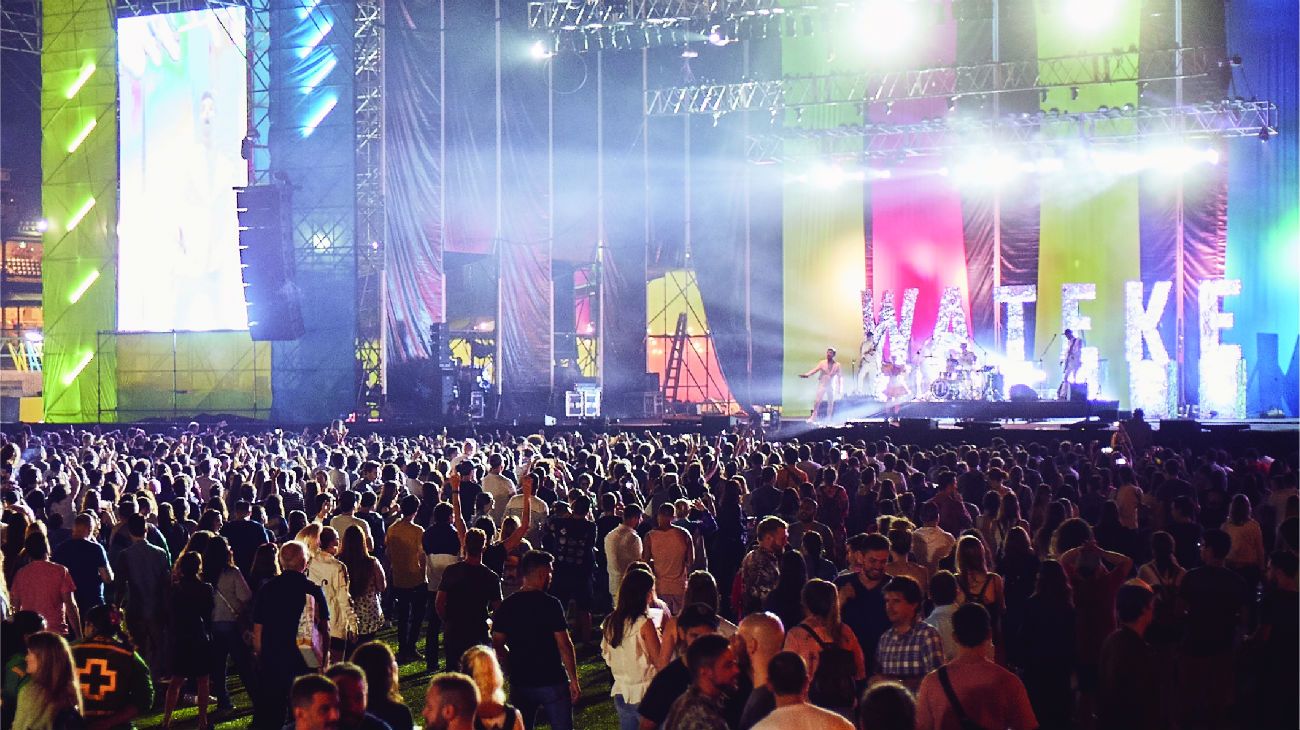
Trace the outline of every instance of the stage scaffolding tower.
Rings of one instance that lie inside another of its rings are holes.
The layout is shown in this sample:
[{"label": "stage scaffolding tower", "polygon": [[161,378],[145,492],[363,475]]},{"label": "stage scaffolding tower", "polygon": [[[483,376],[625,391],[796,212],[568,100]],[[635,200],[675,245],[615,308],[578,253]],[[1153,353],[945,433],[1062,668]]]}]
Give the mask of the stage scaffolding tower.
[{"label": "stage scaffolding tower", "polygon": [[357,416],[375,420],[381,417],[386,389],[384,318],[385,255],[384,138],[384,83],[383,0],[357,0],[355,8],[354,43],[354,83],[356,224],[356,317]]}]

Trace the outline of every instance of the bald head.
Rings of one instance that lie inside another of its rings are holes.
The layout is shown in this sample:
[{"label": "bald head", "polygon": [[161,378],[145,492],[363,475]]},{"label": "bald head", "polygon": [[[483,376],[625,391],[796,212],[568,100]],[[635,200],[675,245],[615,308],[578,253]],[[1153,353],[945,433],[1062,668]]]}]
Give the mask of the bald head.
[{"label": "bald head", "polygon": [[282,545],[278,554],[278,560],[282,572],[306,572],[306,547],[303,543],[296,540],[291,540]]},{"label": "bald head", "polygon": [[769,612],[757,612],[746,615],[738,625],[737,632],[746,642],[756,644],[761,652],[765,654],[774,654],[780,651],[784,641],[785,633],[782,623],[778,617]]}]

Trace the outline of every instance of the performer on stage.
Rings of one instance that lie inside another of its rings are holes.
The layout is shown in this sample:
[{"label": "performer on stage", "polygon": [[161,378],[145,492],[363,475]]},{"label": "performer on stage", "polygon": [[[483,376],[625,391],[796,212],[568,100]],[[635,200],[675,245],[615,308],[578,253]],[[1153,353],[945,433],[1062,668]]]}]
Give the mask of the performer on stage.
[{"label": "performer on stage", "polygon": [[879,379],[881,368],[881,353],[879,342],[868,332],[861,343],[857,374],[857,390],[859,394],[864,395],[872,399],[879,399]]},{"label": "performer on stage", "polygon": [[960,350],[957,354],[958,366],[961,370],[973,371],[977,364],[977,354],[969,348],[969,342],[963,341],[960,346]]},{"label": "performer on stage", "polygon": [[842,387],[842,370],[840,364],[835,360],[836,352],[835,348],[828,348],[826,352],[826,359],[809,371],[800,375],[801,379],[818,375],[818,383],[814,399],[813,407],[808,422],[815,423],[819,408],[825,401],[826,407],[826,417],[827,421],[832,420],[835,400]]},{"label": "performer on stage", "polygon": [[1058,389],[1058,400],[1068,400],[1070,393],[1070,384],[1077,382],[1082,365],[1082,353],[1083,343],[1081,338],[1076,338],[1071,329],[1065,329],[1064,336],[1067,342],[1066,352],[1062,362],[1063,368],[1063,379]]},{"label": "performer on stage", "polygon": [[898,357],[894,357],[890,362],[884,365],[881,372],[889,378],[885,390],[885,395],[887,400],[892,403],[903,399],[912,394],[905,383],[905,377],[907,370]]}]

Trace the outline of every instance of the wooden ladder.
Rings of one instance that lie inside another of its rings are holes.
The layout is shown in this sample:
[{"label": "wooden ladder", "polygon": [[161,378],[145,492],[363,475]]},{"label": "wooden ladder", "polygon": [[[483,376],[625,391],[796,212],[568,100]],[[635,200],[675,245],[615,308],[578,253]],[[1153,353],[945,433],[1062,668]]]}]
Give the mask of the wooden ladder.
[{"label": "wooden ladder", "polygon": [[665,377],[663,387],[664,399],[666,403],[674,403],[679,401],[679,396],[684,358],[684,354],[688,341],[688,333],[687,326],[688,316],[686,312],[681,312],[678,317],[669,355],[665,369]]}]

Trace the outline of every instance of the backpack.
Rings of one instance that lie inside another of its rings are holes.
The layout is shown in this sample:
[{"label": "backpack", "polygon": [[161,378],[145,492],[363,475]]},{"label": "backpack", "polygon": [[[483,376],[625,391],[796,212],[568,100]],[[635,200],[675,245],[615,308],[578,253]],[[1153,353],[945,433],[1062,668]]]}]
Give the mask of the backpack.
[{"label": "backpack", "polygon": [[857,671],[853,653],[835,643],[824,642],[807,623],[802,623],[797,627],[804,630],[817,642],[821,649],[817,665],[809,686],[809,701],[817,706],[829,709],[850,708],[854,705],[856,697],[856,684],[854,678]]}]

